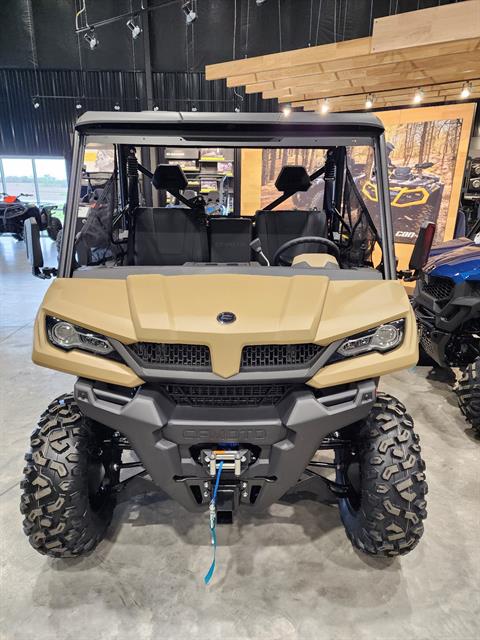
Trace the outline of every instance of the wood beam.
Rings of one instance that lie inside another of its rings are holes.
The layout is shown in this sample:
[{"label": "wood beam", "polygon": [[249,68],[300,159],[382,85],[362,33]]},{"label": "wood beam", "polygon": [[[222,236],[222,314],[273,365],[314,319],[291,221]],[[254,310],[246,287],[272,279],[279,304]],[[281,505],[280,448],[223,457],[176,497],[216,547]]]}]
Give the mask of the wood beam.
[{"label": "wood beam", "polygon": [[[320,65],[313,65],[318,71],[311,73],[303,73],[299,76],[296,75],[295,66],[288,70],[288,75],[283,69],[284,77],[277,80],[273,77],[263,77],[262,82],[271,81],[274,89],[277,81],[280,86],[288,86],[288,79],[294,81],[297,77],[304,78],[309,85],[311,76],[318,77],[325,73],[337,73],[338,78],[349,77],[353,78],[363,74],[369,75],[369,70],[372,69],[372,75],[382,75],[381,71],[382,67],[397,65],[401,68],[424,68],[436,58],[452,62],[462,54],[466,54],[461,58],[474,61],[480,54],[480,37],[438,46],[417,47],[411,50],[388,54],[383,53],[376,56],[371,55],[358,58],[346,59],[332,63],[325,62]],[[259,82],[248,84],[247,92],[253,93],[265,90],[258,87]],[[259,81],[259,73],[254,75]]]},{"label": "wood beam", "polygon": [[470,0],[457,3],[440,6],[404,13],[392,15],[374,20],[372,39],[372,52],[378,52],[408,48],[422,44],[436,44],[471,37],[475,37],[480,29],[480,0]]}]

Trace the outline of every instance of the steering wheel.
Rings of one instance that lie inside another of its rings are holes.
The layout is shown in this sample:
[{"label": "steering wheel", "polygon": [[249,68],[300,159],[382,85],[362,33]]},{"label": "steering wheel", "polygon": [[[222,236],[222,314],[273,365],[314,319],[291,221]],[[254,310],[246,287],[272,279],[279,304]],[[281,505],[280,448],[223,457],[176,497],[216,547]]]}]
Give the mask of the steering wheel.
[{"label": "steering wheel", "polygon": [[340,259],[340,251],[337,245],[332,241],[323,237],[313,236],[307,236],[303,237],[298,237],[286,242],[278,248],[273,257],[273,266],[291,266],[292,260],[289,261],[282,257],[282,254],[289,249],[301,244],[308,244],[312,243],[320,244],[328,248],[333,256],[339,261]]}]

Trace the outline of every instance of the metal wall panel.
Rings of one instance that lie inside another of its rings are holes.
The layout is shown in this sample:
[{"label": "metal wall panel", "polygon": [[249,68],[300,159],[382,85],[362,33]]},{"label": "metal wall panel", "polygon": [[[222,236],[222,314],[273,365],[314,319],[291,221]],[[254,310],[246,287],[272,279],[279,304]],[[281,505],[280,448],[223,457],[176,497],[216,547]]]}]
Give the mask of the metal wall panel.
[{"label": "metal wall panel", "polygon": [[[145,93],[145,72],[97,71],[84,72],[69,70],[43,70],[36,72],[30,69],[0,69],[0,155],[59,155],[69,158],[74,123],[79,114],[86,110],[112,110],[117,101],[123,110],[135,111],[147,108]],[[190,110],[194,105],[200,111],[233,111],[236,104],[244,111],[270,111],[279,109],[275,101],[264,101],[258,94],[246,96],[243,100],[235,95],[233,89],[228,89],[223,81],[207,82],[203,74],[171,73],[153,73],[154,101],[161,110]],[[33,109],[32,97],[40,95],[40,108]],[[82,105],[82,110],[77,112],[75,105],[78,100]]]}]

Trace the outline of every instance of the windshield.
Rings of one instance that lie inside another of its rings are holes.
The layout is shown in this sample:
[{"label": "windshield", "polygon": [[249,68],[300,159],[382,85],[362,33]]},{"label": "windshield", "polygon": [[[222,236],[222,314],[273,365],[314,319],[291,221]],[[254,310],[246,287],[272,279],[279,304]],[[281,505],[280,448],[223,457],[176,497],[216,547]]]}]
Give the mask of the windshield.
[{"label": "windshield", "polygon": [[68,215],[74,219],[75,237],[73,248],[73,269],[103,265],[111,267],[163,267],[197,265],[218,265],[268,267],[308,264],[352,269],[381,267],[381,238],[378,208],[362,194],[367,177],[372,182],[373,168],[373,150],[369,147],[287,148],[244,148],[107,145],[98,143],[87,145],[83,159],[78,201]]}]

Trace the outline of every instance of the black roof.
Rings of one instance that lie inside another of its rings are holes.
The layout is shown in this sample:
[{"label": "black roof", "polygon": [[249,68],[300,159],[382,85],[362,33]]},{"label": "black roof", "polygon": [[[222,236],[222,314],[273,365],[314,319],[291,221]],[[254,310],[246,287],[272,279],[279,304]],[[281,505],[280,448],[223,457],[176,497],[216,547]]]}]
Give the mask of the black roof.
[{"label": "black roof", "polygon": [[212,140],[238,142],[247,141],[272,144],[273,139],[277,142],[290,138],[327,137],[368,138],[377,137],[383,133],[384,127],[378,117],[369,113],[338,113],[328,114],[293,112],[287,116],[282,113],[213,113],[160,111],[124,112],[109,112],[86,112],[77,120],[76,129],[81,132],[95,135],[124,136],[147,135],[182,136],[186,142]]}]

